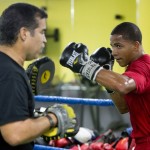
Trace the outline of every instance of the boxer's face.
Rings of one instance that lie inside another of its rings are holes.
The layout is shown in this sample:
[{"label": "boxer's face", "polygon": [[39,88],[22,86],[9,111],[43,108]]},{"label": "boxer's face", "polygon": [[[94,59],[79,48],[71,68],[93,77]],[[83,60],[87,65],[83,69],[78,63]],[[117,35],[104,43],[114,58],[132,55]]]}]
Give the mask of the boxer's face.
[{"label": "boxer's face", "polygon": [[123,39],[122,35],[114,34],[115,35],[111,35],[110,38],[110,44],[112,48],[112,54],[118,63],[121,67],[124,67],[131,63],[135,58],[134,49],[135,51],[135,42]]}]

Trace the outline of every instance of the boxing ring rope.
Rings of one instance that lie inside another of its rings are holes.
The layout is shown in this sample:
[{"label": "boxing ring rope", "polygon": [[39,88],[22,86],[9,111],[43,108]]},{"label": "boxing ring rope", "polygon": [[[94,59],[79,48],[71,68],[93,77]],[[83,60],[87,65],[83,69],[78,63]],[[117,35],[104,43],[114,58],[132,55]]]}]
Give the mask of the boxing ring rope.
[{"label": "boxing ring rope", "polygon": [[34,149],[35,150],[65,150],[67,149],[54,147],[39,145],[35,144]]},{"label": "boxing ring rope", "polygon": [[[67,97],[53,96],[45,96],[39,95],[34,97],[36,102],[52,102],[59,103],[74,104],[90,105],[105,106],[114,106],[114,105],[111,99],[96,99],[80,98]],[[36,144],[35,143],[34,150],[66,150],[66,149],[54,147],[49,146],[45,146]]]},{"label": "boxing ring rope", "polygon": [[76,104],[91,105],[106,106],[114,106],[114,105],[111,99],[96,99],[80,98],[67,97],[53,96],[44,96],[38,95],[40,96],[35,96],[35,101],[40,102],[52,102],[61,103],[72,104]]}]

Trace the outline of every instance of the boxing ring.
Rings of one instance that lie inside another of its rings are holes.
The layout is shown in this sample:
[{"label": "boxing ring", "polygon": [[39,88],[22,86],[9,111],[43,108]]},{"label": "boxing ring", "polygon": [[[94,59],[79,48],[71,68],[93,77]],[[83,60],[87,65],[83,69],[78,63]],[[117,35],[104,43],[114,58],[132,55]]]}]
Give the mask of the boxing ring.
[{"label": "boxing ring", "polygon": [[[36,102],[50,102],[59,103],[74,104],[72,105],[77,104],[87,105],[100,106],[114,106],[114,105],[111,99],[96,99],[80,98],[65,97],[57,96],[45,96],[39,95],[34,97]],[[35,144],[34,149],[35,150],[67,150],[63,148],[60,148],[48,146],[41,145]]]}]

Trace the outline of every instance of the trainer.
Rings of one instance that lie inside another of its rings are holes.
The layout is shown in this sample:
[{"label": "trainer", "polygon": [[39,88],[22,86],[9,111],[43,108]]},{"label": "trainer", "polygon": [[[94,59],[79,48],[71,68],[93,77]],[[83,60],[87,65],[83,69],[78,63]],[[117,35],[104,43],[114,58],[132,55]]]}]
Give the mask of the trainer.
[{"label": "trainer", "polygon": [[[29,83],[29,79],[23,67],[25,61],[34,59],[38,58],[39,55],[44,47],[45,47],[46,39],[45,35],[47,14],[42,10],[32,5],[24,3],[15,3],[8,7],[2,14],[0,18],[0,84],[0,146],[0,150],[34,150],[34,140],[38,137],[44,135],[49,137],[47,138],[60,137],[69,136],[75,134],[78,130],[77,125],[76,116],[73,110],[70,106],[64,104],[64,105],[56,104],[52,106],[48,106],[41,116],[35,118],[34,113],[34,98],[31,87]],[[55,134],[51,132],[55,130]],[[53,128],[54,130],[49,130]]]}]

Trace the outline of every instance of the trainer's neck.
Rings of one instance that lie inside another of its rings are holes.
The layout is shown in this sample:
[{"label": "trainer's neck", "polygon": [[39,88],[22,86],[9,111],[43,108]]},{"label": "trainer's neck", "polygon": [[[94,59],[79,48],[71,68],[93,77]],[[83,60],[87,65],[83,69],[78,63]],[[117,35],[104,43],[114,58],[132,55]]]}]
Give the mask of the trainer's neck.
[{"label": "trainer's neck", "polygon": [[4,46],[0,45],[0,52],[2,52],[7,55],[20,65],[22,68],[24,64],[24,60],[20,52],[19,54],[19,50],[18,52],[17,49],[14,47]]}]

